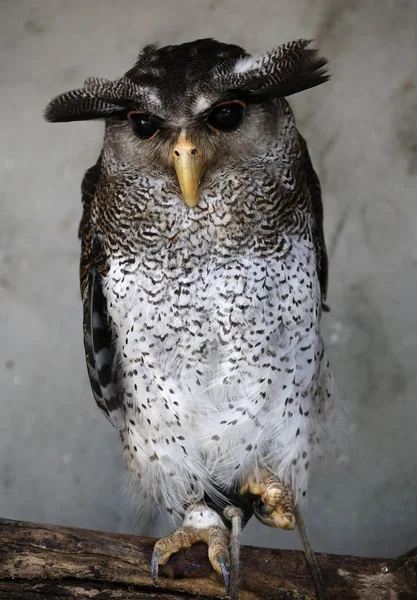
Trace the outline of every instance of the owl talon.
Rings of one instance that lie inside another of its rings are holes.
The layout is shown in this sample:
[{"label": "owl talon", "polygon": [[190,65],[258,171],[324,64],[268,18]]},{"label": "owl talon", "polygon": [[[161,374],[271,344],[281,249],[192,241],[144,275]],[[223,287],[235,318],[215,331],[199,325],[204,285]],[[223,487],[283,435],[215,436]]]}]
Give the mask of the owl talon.
[{"label": "owl talon", "polygon": [[203,542],[208,546],[208,556],[211,564],[216,572],[223,576],[227,592],[230,593],[230,576],[229,533],[224,525],[220,516],[213,510],[202,504],[197,504],[192,506],[187,510],[182,527],[174,531],[168,536],[157,541],[154,547],[151,562],[151,575],[154,585],[158,586],[158,574],[159,566],[167,563],[171,555],[196,543]]},{"label": "owl talon", "polygon": [[258,476],[250,475],[241,490],[242,495],[248,496],[253,499],[253,508],[256,518],[262,523],[267,526],[285,529],[294,529],[296,522],[294,511],[292,490],[290,486],[273,477],[266,469],[261,469]]},{"label": "owl talon", "polygon": [[155,548],[154,549],[151,561],[151,575],[154,586],[158,587],[159,562],[162,555],[162,553],[159,549]]},{"label": "owl talon", "polygon": [[263,524],[270,527],[275,527],[274,522],[270,515],[270,511],[265,510],[265,506],[263,502],[259,499],[253,503],[253,509],[255,517]]},{"label": "owl talon", "polygon": [[269,514],[265,512],[262,502],[257,501],[253,505],[254,515],[261,523],[269,527],[278,528],[289,530],[293,530],[296,525],[296,520],[292,511],[284,510],[280,507],[278,507]]},{"label": "owl talon", "polygon": [[214,559],[223,576],[227,596],[230,596],[230,566],[229,562],[228,557],[225,552],[219,552]]}]

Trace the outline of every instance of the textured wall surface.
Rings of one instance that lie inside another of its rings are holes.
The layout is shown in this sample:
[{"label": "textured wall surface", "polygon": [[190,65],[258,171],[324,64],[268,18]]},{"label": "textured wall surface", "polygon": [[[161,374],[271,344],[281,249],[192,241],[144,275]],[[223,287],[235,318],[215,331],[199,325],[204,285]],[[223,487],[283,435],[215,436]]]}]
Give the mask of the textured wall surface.
[{"label": "textured wall surface", "polygon": [[[95,162],[101,142],[102,123],[46,124],[40,116],[45,105],[57,93],[80,86],[87,75],[117,77],[131,66],[140,47],[157,39],[163,44],[210,36],[258,51],[298,37],[314,38],[331,63],[332,81],[293,100],[300,128],[306,137],[324,188],[325,222],[330,258],[330,313],[324,316],[325,336],[340,392],[351,412],[347,446],[337,459],[326,460],[312,482],[307,518],[315,550],[393,556],[417,544],[417,413],[416,398],[417,378],[417,184],[417,2],[402,0],[192,0],[127,0],[2,0],[0,4],[0,390],[0,516],[119,531],[135,531],[127,512],[122,487],[122,456],[118,436],[96,408],[87,381],[82,348],[81,307],[78,292],[78,252],[77,228],[81,210],[79,188],[84,170]],[[253,521],[244,533],[245,543],[297,548],[297,534],[274,531]],[[158,523],[158,533],[166,531],[166,525]]]}]

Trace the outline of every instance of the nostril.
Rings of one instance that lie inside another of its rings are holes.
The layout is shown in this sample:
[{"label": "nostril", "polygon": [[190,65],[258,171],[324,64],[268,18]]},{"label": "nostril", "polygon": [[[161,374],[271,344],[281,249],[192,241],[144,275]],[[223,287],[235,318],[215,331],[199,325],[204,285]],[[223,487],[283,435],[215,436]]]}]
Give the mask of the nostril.
[{"label": "nostril", "polygon": [[178,150],[174,150],[174,154],[177,158],[178,156],[179,158],[180,154]]},{"label": "nostril", "polygon": [[191,151],[191,155],[197,155],[198,152],[196,148],[193,148]]}]

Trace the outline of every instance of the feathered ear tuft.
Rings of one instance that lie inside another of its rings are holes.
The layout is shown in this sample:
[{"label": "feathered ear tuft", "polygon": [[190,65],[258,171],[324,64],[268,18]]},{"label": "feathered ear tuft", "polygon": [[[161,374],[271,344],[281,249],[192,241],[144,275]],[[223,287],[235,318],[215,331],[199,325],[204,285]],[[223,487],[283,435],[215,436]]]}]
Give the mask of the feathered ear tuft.
[{"label": "feathered ear tuft", "polygon": [[121,109],[122,108],[101,99],[94,93],[84,88],[57,95],[47,106],[44,112],[45,119],[50,122],[65,122],[87,120],[103,118]]},{"label": "feathered ear tuft", "polygon": [[328,80],[330,76],[324,68],[328,61],[319,55],[317,50],[306,48],[312,41],[301,39],[281,46],[261,56],[250,56],[239,59],[230,71],[214,74],[223,91],[231,91],[258,98],[275,98],[288,96],[321,84]]},{"label": "feathered ear tuft", "polygon": [[151,109],[161,104],[150,87],[143,87],[134,83],[130,78],[123,76],[113,81],[104,78],[90,77],[85,80],[83,88],[62,94],[53,99],[45,109],[44,116],[49,122],[62,122],[97,119],[106,117],[116,113],[122,113],[143,106]]},{"label": "feathered ear tuft", "polygon": [[152,94],[149,88],[145,88],[136,84],[125,75],[113,81],[102,78],[89,77],[85,80],[84,87],[87,91],[93,94],[102,101],[118,106],[121,110],[122,107],[131,109],[142,104],[148,105],[152,104]]}]

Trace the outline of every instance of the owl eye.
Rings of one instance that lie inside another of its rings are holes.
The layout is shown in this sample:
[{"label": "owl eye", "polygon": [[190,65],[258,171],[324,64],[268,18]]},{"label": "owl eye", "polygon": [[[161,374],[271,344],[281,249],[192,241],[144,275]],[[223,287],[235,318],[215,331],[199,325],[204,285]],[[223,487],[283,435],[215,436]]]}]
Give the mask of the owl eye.
[{"label": "owl eye", "polygon": [[144,140],[148,140],[154,137],[159,130],[160,126],[158,122],[150,115],[146,113],[140,112],[132,111],[128,113],[128,117],[130,121],[132,129],[135,135],[140,139]]},{"label": "owl eye", "polygon": [[245,113],[245,107],[244,103],[238,100],[220,104],[209,113],[207,122],[210,127],[222,132],[230,132],[236,130],[243,120]]}]

